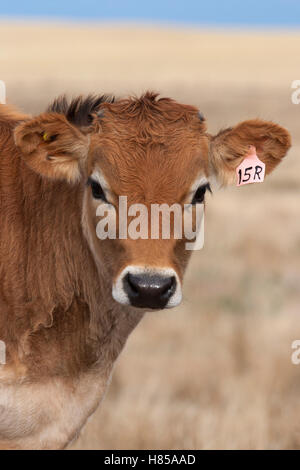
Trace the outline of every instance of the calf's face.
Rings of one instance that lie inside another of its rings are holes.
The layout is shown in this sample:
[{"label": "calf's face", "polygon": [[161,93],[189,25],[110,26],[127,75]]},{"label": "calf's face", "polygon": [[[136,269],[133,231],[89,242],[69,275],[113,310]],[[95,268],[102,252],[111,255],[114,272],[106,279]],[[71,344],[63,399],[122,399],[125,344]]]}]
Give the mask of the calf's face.
[{"label": "calf's face", "polygon": [[[156,309],[172,307],[179,304],[182,298],[181,287],[184,273],[191,251],[186,248],[187,234],[182,226],[187,210],[191,218],[191,227],[195,230],[197,208],[203,207],[206,192],[215,180],[221,186],[234,182],[237,168],[247,153],[250,145],[255,145],[259,158],[266,164],[266,175],[280,162],[290,146],[290,137],[286,130],[275,124],[259,120],[245,121],[214,136],[207,133],[205,120],[195,107],[179,104],[169,99],[158,99],[155,95],[148,93],[139,99],[131,98],[115,102],[87,101],[79,99],[71,112],[65,101],[57,102],[49,112],[22,124],[15,130],[16,143],[30,167],[45,177],[65,179],[68,183],[83,188],[82,215],[82,226],[97,265],[111,281],[112,295],[117,302],[139,308]],[[156,237],[152,233],[153,224],[152,213],[153,207],[171,208],[169,233],[167,237],[163,234],[162,217],[157,218]],[[99,220],[106,229],[107,236],[99,237]],[[130,227],[136,227],[134,233],[130,232]]]}]

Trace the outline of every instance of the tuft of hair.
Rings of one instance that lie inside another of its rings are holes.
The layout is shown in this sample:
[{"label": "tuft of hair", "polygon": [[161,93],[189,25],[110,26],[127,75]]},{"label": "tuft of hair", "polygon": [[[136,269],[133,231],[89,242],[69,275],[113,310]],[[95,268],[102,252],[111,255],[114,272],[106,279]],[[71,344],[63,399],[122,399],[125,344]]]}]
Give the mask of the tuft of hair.
[{"label": "tuft of hair", "polygon": [[118,99],[111,107],[109,103],[104,109],[108,109],[110,113],[117,115],[119,119],[126,120],[130,118],[139,120],[139,124],[140,128],[148,119],[159,123],[159,118],[172,122],[183,120],[187,122],[194,118],[198,111],[197,107],[178,103],[171,98],[159,97],[158,93],[151,91],[147,91],[139,97],[134,95],[123,99]]},{"label": "tuft of hair", "polygon": [[91,95],[83,96],[81,95],[74,98],[70,101],[65,94],[55,99],[47,108],[47,112],[59,113],[65,115],[69,122],[77,126],[81,127],[90,125],[93,119],[93,114],[98,112],[100,107],[104,103],[114,103],[115,99],[114,96],[106,95],[97,95],[89,94]]}]

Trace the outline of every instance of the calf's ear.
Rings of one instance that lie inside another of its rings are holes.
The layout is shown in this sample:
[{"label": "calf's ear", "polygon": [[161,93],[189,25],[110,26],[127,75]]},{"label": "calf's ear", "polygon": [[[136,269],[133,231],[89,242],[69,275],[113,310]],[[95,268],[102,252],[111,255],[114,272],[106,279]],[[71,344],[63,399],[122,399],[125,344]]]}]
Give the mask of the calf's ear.
[{"label": "calf's ear", "polygon": [[210,154],[209,154],[211,170],[221,185],[233,184],[236,180],[236,172],[237,168],[241,163],[249,151],[249,146],[254,146],[258,157],[265,165],[265,175],[269,174],[280,162],[287,152],[291,145],[291,140],[290,135],[287,130],[280,126],[271,122],[256,119],[242,122],[232,128],[226,129],[220,132],[215,136],[211,137],[210,144]]},{"label": "calf's ear", "polygon": [[73,125],[68,121],[64,115],[57,113],[44,113],[34,118],[26,121],[17,126],[14,132],[15,142],[28,166],[41,175],[54,179],[65,179],[69,182],[75,182],[79,180],[81,176],[81,169],[88,153],[89,143],[89,136]]}]

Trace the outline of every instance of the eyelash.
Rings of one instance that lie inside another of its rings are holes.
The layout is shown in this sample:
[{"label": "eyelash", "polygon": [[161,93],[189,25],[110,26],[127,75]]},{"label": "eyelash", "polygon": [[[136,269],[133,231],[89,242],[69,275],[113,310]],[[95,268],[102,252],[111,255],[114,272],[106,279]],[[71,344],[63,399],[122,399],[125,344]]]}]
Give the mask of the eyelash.
[{"label": "eyelash", "polygon": [[95,199],[104,200],[102,201],[107,202],[104,192],[100,184],[91,178],[88,178],[87,184],[91,186],[92,194]]},{"label": "eyelash", "polygon": [[212,193],[211,188],[209,183],[206,184],[199,187],[198,188],[194,195],[192,202],[193,205],[197,204],[204,203],[205,198],[205,194],[207,190]]},{"label": "eyelash", "polygon": [[[93,178],[88,178],[87,184],[91,186],[92,194],[95,199],[100,199],[104,201],[105,202],[107,202],[104,192],[100,184],[92,179]],[[197,204],[202,203],[204,202],[205,196],[206,191],[212,192],[211,188],[209,183],[206,184],[199,187],[194,195],[192,202],[193,205]]]}]

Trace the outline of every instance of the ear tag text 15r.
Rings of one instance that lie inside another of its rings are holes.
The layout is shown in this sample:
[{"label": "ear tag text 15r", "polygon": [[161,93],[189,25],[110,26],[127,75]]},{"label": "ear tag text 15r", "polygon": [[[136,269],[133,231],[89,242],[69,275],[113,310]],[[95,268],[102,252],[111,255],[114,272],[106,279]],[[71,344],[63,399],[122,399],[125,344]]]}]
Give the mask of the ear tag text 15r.
[{"label": "ear tag text 15r", "polygon": [[246,184],[255,183],[259,183],[264,181],[265,171],[265,165],[258,157],[256,153],[256,149],[254,146],[250,146],[249,151],[240,165],[238,166],[236,171],[237,175],[237,186],[241,186]]}]

